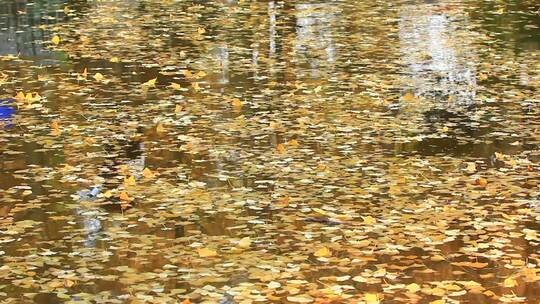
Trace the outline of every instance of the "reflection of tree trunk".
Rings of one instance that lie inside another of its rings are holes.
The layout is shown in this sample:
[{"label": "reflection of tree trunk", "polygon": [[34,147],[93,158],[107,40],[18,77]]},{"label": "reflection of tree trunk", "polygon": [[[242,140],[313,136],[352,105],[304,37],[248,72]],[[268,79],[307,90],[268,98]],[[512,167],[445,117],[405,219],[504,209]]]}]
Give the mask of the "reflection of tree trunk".
[{"label": "reflection of tree trunk", "polygon": [[407,85],[414,91],[415,95],[441,102],[464,104],[469,104],[474,100],[476,93],[476,75],[473,54],[469,51],[470,47],[465,35],[462,35],[452,21],[452,17],[445,12],[435,10],[430,6],[406,6],[401,9],[399,25],[400,46],[403,56],[403,60],[408,67],[409,72]]},{"label": "reflection of tree trunk", "polygon": [[[294,26],[282,26],[278,31],[278,35],[282,40],[281,57],[284,62],[284,71],[282,77],[284,78],[277,80],[283,84],[289,82],[294,83],[296,80],[295,63],[292,61],[294,52],[294,43],[296,34],[295,32],[296,30]],[[296,19],[295,12],[294,4],[289,1],[285,1],[283,5],[282,15],[282,22],[288,25],[295,25],[297,21]]]}]

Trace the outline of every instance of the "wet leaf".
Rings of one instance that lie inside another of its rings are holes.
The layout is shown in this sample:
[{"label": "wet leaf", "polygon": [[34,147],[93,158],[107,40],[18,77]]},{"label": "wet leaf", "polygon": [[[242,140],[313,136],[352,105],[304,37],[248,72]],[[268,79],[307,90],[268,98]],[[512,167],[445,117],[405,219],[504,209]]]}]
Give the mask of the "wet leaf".
[{"label": "wet leaf", "polygon": [[314,256],[319,257],[330,257],[332,254],[330,250],[326,247],[323,247],[314,252]]},{"label": "wet leaf", "polygon": [[198,247],[197,252],[199,256],[204,258],[207,257],[214,257],[218,255],[216,251],[211,249],[203,248],[199,248]]}]

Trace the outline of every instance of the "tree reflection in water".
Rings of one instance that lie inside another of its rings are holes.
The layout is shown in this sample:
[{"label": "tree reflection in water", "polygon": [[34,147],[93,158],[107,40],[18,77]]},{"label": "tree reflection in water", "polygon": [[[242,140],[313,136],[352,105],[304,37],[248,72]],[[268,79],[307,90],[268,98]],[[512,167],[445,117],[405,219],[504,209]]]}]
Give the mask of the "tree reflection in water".
[{"label": "tree reflection in water", "polygon": [[413,5],[403,7],[400,12],[399,27],[400,48],[403,54],[403,60],[408,69],[405,75],[407,85],[411,88],[415,95],[429,100],[446,102],[464,105],[472,103],[476,95],[476,63],[474,55],[471,51],[471,45],[464,33],[460,33],[454,22],[451,8],[439,8],[433,5],[427,4],[421,6]]}]

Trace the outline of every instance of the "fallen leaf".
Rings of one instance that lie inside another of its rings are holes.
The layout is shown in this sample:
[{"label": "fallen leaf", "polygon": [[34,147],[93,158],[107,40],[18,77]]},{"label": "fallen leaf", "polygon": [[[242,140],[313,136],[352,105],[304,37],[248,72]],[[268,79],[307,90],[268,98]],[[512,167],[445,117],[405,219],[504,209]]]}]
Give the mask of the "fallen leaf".
[{"label": "fallen leaf", "polygon": [[174,90],[179,90],[181,89],[181,85],[177,83],[171,82],[169,86],[168,87]]},{"label": "fallen leaf", "polygon": [[418,284],[414,283],[412,283],[406,286],[407,291],[411,293],[415,293],[421,289],[421,288]]},{"label": "fallen leaf", "polygon": [[367,304],[378,304],[380,303],[378,295],[379,294],[367,293],[364,296],[364,300],[366,303]]},{"label": "fallen leaf", "polygon": [[198,248],[197,251],[200,257],[214,257],[218,255],[216,251],[214,250],[203,248]]},{"label": "fallen leaf", "polygon": [[405,101],[410,102],[414,100],[415,98],[415,97],[412,93],[408,92],[401,98]]},{"label": "fallen leaf", "polygon": [[130,201],[132,200],[126,192],[122,191],[119,196],[119,199],[123,201]]},{"label": "fallen leaf", "polygon": [[155,79],[151,79],[141,85],[144,87],[155,87],[157,79],[158,78],[153,78]]},{"label": "fallen leaf", "polygon": [[149,168],[145,168],[142,173],[142,175],[146,178],[151,179],[155,177],[155,175]]},{"label": "fallen leaf", "polygon": [[104,76],[100,73],[99,72],[95,74],[94,74],[93,78],[97,81],[100,82],[104,80]]},{"label": "fallen leaf", "polygon": [[503,286],[507,288],[511,288],[516,286],[518,285],[516,280],[513,278],[506,278],[503,283]]},{"label": "fallen leaf", "polygon": [[249,248],[251,245],[251,241],[250,237],[245,237],[243,238],[239,241],[238,246],[241,248]]},{"label": "fallen leaf", "polygon": [[330,257],[332,254],[330,250],[326,247],[323,247],[314,252],[314,256],[319,257]]}]

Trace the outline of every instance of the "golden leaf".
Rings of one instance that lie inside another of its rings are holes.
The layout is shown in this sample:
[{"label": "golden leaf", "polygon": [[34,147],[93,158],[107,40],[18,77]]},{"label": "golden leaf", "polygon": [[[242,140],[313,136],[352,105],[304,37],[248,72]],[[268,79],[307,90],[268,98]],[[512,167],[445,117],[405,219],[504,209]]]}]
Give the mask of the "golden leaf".
[{"label": "golden leaf", "polygon": [[156,132],[160,133],[164,133],[165,131],[165,129],[162,123],[158,123],[158,125],[156,127]]},{"label": "golden leaf", "polygon": [[375,224],[376,223],[376,219],[371,216],[367,216],[363,217],[363,223],[369,225]]},{"label": "golden leaf", "polygon": [[278,144],[276,147],[277,152],[280,154],[286,153],[285,152],[285,146],[282,144]]},{"label": "golden leaf", "polygon": [[69,288],[70,287],[74,286],[75,284],[76,283],[72,280],[66,278],[65,280],[64,278],[64,286]]},{"label": "golden leaf", "polygon": [[175,111],[173,112],[177,113],[181,112],[183,109],[183,107],[182,106],[177,104],[175,107]]},{"label": "golden leaf", "polygon": [[209,249],[205,248],[198,248],[197,251],[200,257],[214,257],[218,255],[216,251],[214,250]]},{"label": "golden leaf", "polygon": [[407,93],[402,97],[404,101],[405,101],[409,102],[414,100],[415,97],[414,96],[412,93],[409,92]]},{"label": "golden leaf", "polygon": [[297,140],[296,139],[292,139],[288,141],[288,145],[291,147],[295,147],[295,148],[299,146],[299,144]]},{"label": "golden leaf", "polygon": [[504,280],[503,285],[503,286],[507,288],[511,288],[516,286],[518,285],[516,280],[513,278],[508,278]]},{"label": "golden leaf", "polygon": [[319,257],[330,257],[332,254],[330,250],[326,247],[323,247],[319,249],[314,253],[314,256]]},{"label": "golden leaf", "polygon": [[367,304],[379,304],[380,302],[377,294],[370,293],[366,293],[364,296],[364,300],[366,303]]},{"label": "golden leaf", "polygon": [[96,73],[93,77],[96,81],[101,82],[104,78],[104,77],[101,73],[97,72],[99,73]]},{"label": "golden leaf", "polygon": [[468,162],[467,165],[466,171],[470,172],[471,173],[472,173],[476,172],[477,168],[476,169],[476,164],[473,162]]},{"label": "golden leaf", "polygon": [[58,45],[60,42],[60,37],[56,35],[52,37],[51,42],[56,45]]},{"label": "golden leaf", "polygon": [[313,302],[313,299],[311,297],[305,296],[288,296],[287,299],[288,301],[296,303],[309,303]]},{"label": "golden leaf", "polygon": [[123,164],[124,165],[119,165],[118,168],[119,173],[123,175],[127,175],[129,172],[129,167],[127,165]]},{"label": "golden leaf", "polygon": [[478,185],[484,187],[488,184],[488,183],[487,179],[481,177],[479,178],[478,178],[472,182],[474,185]]},{"label": "golden leaf", "polygon": [[169,86],[168,87],[174,90],[179,90],[181,89],[181,85],[177,83],[171,82]]},{"label": "golden leaf", "polygon": [[112,59],[108,60],[112,63],[117,63],[119,62],[119,58],[115,56],[113,57],[110,58]]},{"label": "golden leaf", "polygon": [[155,177],[155,175],[149,168],[145,168],[142,173],[142,175],[146,178],[150,179]]},{"label": "golden leaf", "polygon": [[421,289],[421,288],[418,284],[414,283],[412,283],[406,286],[407,291],[411,293],[415,293]]},{"label": "golden leaf", "polygon": [[19,101],[24,101],[26,98],[25,94],[22,92],[18,92],[14,98]]},{"label": "golden leaf", "polygon": [[157,79],[158,78],[153,78],[155,79],[151,79],[146,82],[142,84],[142,86],[147,87],[155,87],[155,86]]},{"label": "golden leaf", "polygon": [[61,133],[58,121],[57,122],[56,120],[51,122],[50,126],[52,130],[51,129],[51,133],[53,136],[57,136],[61,134]]},{"label": "golden leaf", "polygon": [[235,98],[231,101],[232,106],[236,108],[240,108],[242,105],[242,104],[240,100],[241,99]]},{"label": "golden leaf", "polygon": [[123,191],[122,191],[119,196],[120,200],[125,201],[131,201],[131,199],[127,193]]},{"label": "golden leaf", "polygon": [[241,248],[249,248],[251,245],[251,241],[250,237],[245,237],[243,238],[239,241],[238,246]]},{"label": "golden leaf", "polygon": [[129,178],[125,178],[124,181],[124,186],[127,187],[136,185],[136,181],[134,177],[135,176],[130,176]]}]

